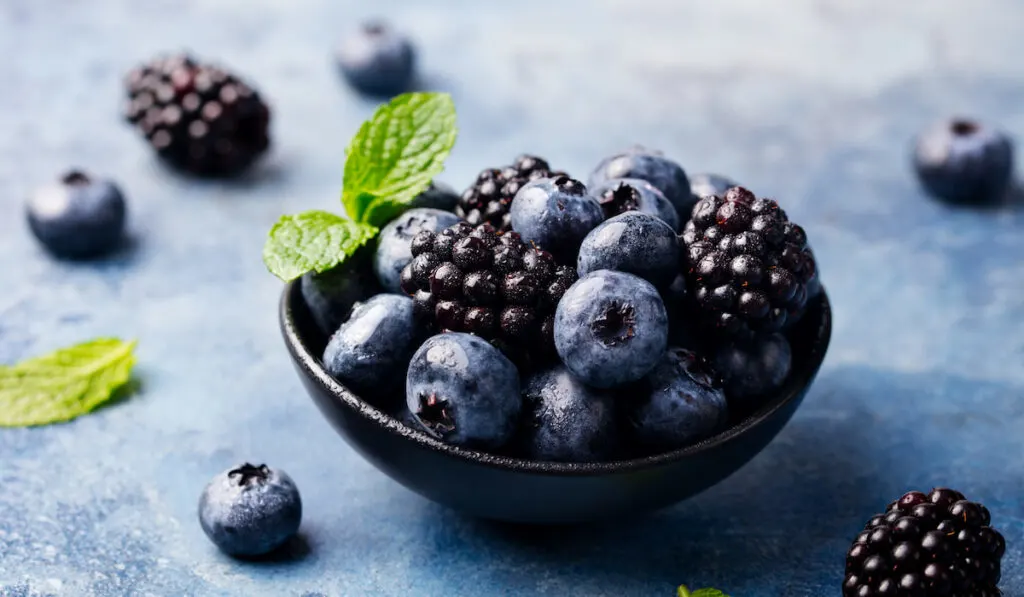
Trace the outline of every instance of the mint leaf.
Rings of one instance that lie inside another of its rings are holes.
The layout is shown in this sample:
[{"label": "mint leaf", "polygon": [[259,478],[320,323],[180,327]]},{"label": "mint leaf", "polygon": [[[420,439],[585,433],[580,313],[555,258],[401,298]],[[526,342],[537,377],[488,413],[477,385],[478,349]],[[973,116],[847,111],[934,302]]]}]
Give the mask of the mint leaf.
[{"label": "mint leaf", "polygon": [[378,109],[371,119],[362,125],[346,150],[342,201],[349,217],[355,221],[381,226],[401,212],[406,204],[427,188],[432,179],[443,171],[443,165],[454,144],[457,133],[454,103],[449,95],[444,93],[408,93],[396,97]]},{"label": "mint leaf", "polygon": [[90,412],[111,398],[116,390],[128,382],[135,361],[134,350],[136,343],[110,338],[101,338],[56,351],[47,355],[27,360],[13,366],[0,366],[0,427],[27,427],[68,421]]},{"label": "mint leaf", "polygon": [[688,588],[684,585],[679,585],[677,592],[677,597],[730,597],[718,589],[708,588],[703,588],[690,592]]},{"label": "mint leaf", "polygon": [[321,273],[339,264],[374,237],[378,231],[376,227],[366,224],[358,223],[324,211],[309,211],[298,214],[282,216],[272,228],[263,250],[263,260],[269,271],[279,278],[287,282],[295,279],[310,271]]}]

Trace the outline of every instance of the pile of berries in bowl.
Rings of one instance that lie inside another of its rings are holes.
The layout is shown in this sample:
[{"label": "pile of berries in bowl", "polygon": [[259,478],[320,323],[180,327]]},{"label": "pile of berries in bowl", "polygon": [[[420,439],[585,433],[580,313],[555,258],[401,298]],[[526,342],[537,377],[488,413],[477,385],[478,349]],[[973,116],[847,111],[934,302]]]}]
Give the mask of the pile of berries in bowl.
[{"label": "pile of berries in bowl", "polygon": [[636,147],[600,162],[585,185],[536,156],[521,156],[507,167],[484,170],[462,196],[435,184],[381,231],[375,242],[334,270],[305,276],[285,290],[281,316],[286,340],[309,392],[346,438],[380,468],[404,484],[437,501],[485,517],[536,522],[562,522],[666,505],[706,488],[737,469],[765,446],[791,416],[823,360],[830,330],[830,311],[805,232],[776,203],[716,175],[688,178],[680,166],[658,152]]}]

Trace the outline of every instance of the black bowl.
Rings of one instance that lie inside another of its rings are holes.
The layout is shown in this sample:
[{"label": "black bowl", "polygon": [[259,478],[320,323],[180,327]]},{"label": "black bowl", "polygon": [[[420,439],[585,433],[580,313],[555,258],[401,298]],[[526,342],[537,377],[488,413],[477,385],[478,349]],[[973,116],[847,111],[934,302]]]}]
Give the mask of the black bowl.
[{"label": "black bowl", "polygon": [[445,444],[366,403],[329,375],[322,365],[321,356],[326,340],[313,322],[296,282],[286,286],[280,304],[280,323],[284,339],[304,386],[319,408],[344,439],[376,467],[406,487],[434,501],[474,516],[511,522],[557,524],[579,522],[661,508],[697,494],[723,480],[760,452],[782,429],[802,401],[825,356],[831,333],[831,309],[824,289],[791,335],[793,369],[783,388],[761,408],[721,433],[693,446],[649,457],[605,463],[565,463],[537,462],[479,452]]}]

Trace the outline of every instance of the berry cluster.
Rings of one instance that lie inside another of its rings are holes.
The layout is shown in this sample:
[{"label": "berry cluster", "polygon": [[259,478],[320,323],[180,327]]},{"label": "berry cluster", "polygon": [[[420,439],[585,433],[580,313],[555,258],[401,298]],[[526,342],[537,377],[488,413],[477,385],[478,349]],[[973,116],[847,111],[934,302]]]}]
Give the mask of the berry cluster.
[{"label": "berry cluster", "polygon": [[516,232],[498,232],[488,222],[475,227],[464,221],[435,234],[428,230],[420,231],[411,241],[412,260],[401,272],[401,289],[413,297],[417,309],[433,319],[436,330],[471,333],[511,349],[511,356],[525,356],[533,348],[549,355],[553,346],[554,310],[565,291],[577,279],[575,268],[557,263],[550,253],[526,244]]},{"label": "berry cluster", "polygon": [[843,597],[918,595],[930,597],[996,597],[1002,594],[997,587],[1001,575],[1001,559],[1005,550],[1005,541],[1001,534],[990,526],[991,518],[988,509],[983,505],[966,500],[960,492],[945,488],[935,488],[928,494],[912,491],[891,504],[886,513],[873,516],[847,553]]},{"label": "berry cluster", "polygon": [[135,69],[126,78],[128,99],[124,117],[138,128],[161,157],[174,166],[198,175],[217,176],[232,175],[248,167],[268,148],[270,111],[259,95],[253,88],[222,68],[199,63],[187,54],[154,60]]}]

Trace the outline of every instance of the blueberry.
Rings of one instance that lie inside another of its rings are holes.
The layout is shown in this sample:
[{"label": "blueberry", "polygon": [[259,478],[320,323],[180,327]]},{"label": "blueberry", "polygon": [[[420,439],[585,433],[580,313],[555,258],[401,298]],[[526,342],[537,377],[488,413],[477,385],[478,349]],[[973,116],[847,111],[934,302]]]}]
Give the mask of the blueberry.
[{"label": "blueberry", "polygon": [[436,181],[432,181],[427,189],[421,193],[410,202],[411,207],[440,209],[438,210],[453,212],[459,200],[459,194],[451,187],[444,183]]},{"label": "blueberry", "polygon": [[731,187],[743,186],[726,177],[720,175],[708,173],[700,173],[689,176],[691,194],[694,196],[695,200],[705,196],[712,195],[723,196]]},{"label": "blueberry", "polygon": [[518,373],[514,365],[496,348],[479,337],[463,333],[446,333],[430,337],[416,352],[408,368],[406,391],[407,406],[421,427],[434,436],[453,445],[475,448],[492,449],[500,448],[510,440],[516,430],[522,406]]},{"label": "blueberry", "polygon": [[297,487],[286,473],[263,465],[255,466],[247,463],[223,473],[211,480],[204,490],[199,501],[198,513],[201,526],[211,541],[225,553],[235,556],[256,556],[268,553],[279,547],[297,532],[302,518],[302,503]]},{"label": "blueberry", "polygon": [[607,219],[629,211],[637,211],[661,218],[674,230],[681,231],[684,221],[677,212],[675,208],[660,190],[645,180],[630,178],[607,181],[591,189],[591,193],[600,203]]},{"label": "blueberry", "polygon": [[583,184],[566,176],[558,176],[554,178],[542,178],[529,183],[519,190],[511,204],[510,213],[513,230],[519,233],[524,241],[531,242],[551,253],[561,262],[574,262],[581,243],[586,234],[601,222],[604,217],[600,204],[587,194]]},{"label": "blueberry", "polygon": [[730,402],[736,407],[748,408],[757,406],[755,401],[776,390],[783,384],[791,369],[792,358],[790,345],[782,334],[773,334],[762,339],[751,342],[723,346],[716,350],[714,357],[714,366],[725,382],[725,392]]},{"label": "blueberry", "polygon": [[401,395],[403,377],[412,355],[425,335],[423,323],[414,315],[413,299],[393,294],[381,294],[355,305],[349,318],[330,339],[324,353],[323,362],[329,373],[369,402],[379,406],[390,406],[392,396]]},{"label": "blueberry", "polygon": [[628,429],[636,443],[650,450],[669,450],[694,444],[721,429],[728,420],[727,402],[720,381],[712,368],[694,352],[683,348],[670,347],[657,365],[634,389],[633,401],[626,404]]},{"label": "blueberry", "polygon": [[81,171],[70,171],[59,182],[42,187],[32,194],[27,203],[26,210],[29,227],[38,240],[55,256],[72,259],[80,259],[99,256],[115,249],[123,240],[126,216],[125,200],[120,190],[113,182],[106,180],[95,180]]},{"label": "blueberry", "polygon": [[627,212],[605,221],[588,234],[581,245],[578,261],[578,274],[582,276],[591,272],[604,269],[620,271],[635,274],[659,288],[667,288],[679,274],[681,253],[677,237],[673,229],[660,218],[640,212]]},{"label": "blueberry", "polygon": [[342,42],[335,55],[342,74],[351,86],[365,94],[379,96],[387,96],[396,95],[410,89],[413,81],[415,62],[415,52],[412,44],[408,38],[393,30],[387,24],[376,22],[364,24],[356,31],[349,34]]},{"label": "blueberry", "polygon": [[572,376],[564,366],[559,366],[536,373],[526,380],[523,392],[525,410],[522,438],[525,455],[534,461],[595,462],[609,460],[619,446],[615,414],[614,395],[609,392],[588,387]]},{"label": "blueberry", "polygon": [[685,172],[679,164],[665,157],[661,152],[640,146],[636,146],[618,154],[604,159],[596,167],[590,176],[588,186],[597,187],[609,180],[627,178],[644,179],[660,190],[672,204],[681,218],[686,218],[691,212],[696,201],[691,193],[690,184]]},{"label": "blueberry", "polygon": [[992,202],[1001,198],[1011,181],[1013,165],[1013,145],[1009,138],[1000,131],[977,122],[965,119],[955,119],[932,126],[917,138],[913,154],[913,163],[920,182],[928,193],[940,199],[955,203],[981,203]]},{"label": "blueberry", "polygon": [[459,218],[453,213],[427,208],[416,208],[408,211],[393,220],[379,232],[374,267],[379,282],[387,292],[401,293],[400,278],[402,269],[412,260],[411,240],[419,232],[425,230],[436,233],[458,222]]},{"label": "blueberry", "polygon": [[358,301],[371,297],[379,291],[379,286],[372,268],[373,249],[366,245],[341,264],[323,273],[307,273],[300,279],[300,290],[314,320],[321,331],[327,336],[333,334],[348,317],[354,304]]},{"label": "blueberry", "polygon": [[599,270],[582,277],[566,291],[556,310],[554,329],[556,349],[566,367],[583,382],[596,388],[609,388],[636,381],[648,373],[660,360],[667,346],[668,324],[666,309],[654,286],[639,277],[627,273],[607,270]]}]

